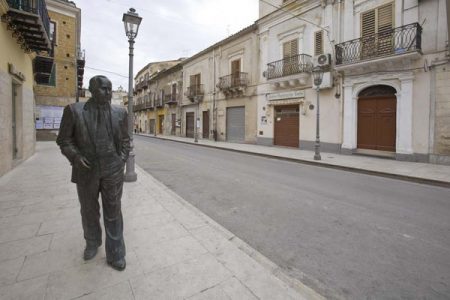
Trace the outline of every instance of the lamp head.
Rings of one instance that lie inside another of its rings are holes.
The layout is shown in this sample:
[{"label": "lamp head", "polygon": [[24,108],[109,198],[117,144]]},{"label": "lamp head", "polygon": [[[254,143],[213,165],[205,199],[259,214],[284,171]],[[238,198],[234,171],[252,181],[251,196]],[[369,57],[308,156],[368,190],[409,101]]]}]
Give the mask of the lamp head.
[{"label": "lamp head", "polygon": [[324,72],[321,66],[315,66],[312,71],[313,78],[314,80],[314,84],[319,87],[322,82]]},{"label": "lamp head", "polygon": [[132,40],[137,37],[139,27],[143,17],[139,17],[139,16],[134,8],[130,8],[128,12],[123,14],[123,18],[122,20],[124,23],[126,35],[130,40]]}]

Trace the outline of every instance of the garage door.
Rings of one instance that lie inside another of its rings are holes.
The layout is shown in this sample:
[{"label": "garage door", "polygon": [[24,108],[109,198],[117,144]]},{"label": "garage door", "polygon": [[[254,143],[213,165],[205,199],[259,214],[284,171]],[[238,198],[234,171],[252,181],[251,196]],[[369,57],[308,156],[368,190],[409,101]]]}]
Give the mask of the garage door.
[{"label": "garage door", "polygon": [[187,113],[186,114],[186,137],[194,138],[194,123],[195,119],[194,112],[189,112]]},{"label": "garage door", "polygon": [[227,141],[234,142],[245,142],[245,107],[228,107],[227,110],[227,125],[226,123],[227,131]]},{"label": "garage door", "polygon": [[396,148],[396,98],[391,96],[389,97],[375,97],[359,98],[358,103],[358,116],[357,139],[357,147],[361,149],[369,149],[385,151],[395,152]]},{"label": "garage door", "polygon": [[274,134],[274,144],[276,145],[292,147],[299,147],[299,106],[297,105],[295,106],[283,106],[275,107]]}]

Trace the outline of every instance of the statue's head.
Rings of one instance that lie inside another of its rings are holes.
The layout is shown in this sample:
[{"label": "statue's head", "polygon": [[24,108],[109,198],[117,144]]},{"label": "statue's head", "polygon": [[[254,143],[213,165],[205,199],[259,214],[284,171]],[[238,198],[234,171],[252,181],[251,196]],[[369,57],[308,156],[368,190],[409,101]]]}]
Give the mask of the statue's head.
[{"label": "statue's head", "polygon": [[93,77],[92,77],[89,82],[89,90],[92,94],[92,98],[100,104],[104,104],[109,102],[111,101],[112,93],[112,86],[111,82],[106,76],[98,75]]}]

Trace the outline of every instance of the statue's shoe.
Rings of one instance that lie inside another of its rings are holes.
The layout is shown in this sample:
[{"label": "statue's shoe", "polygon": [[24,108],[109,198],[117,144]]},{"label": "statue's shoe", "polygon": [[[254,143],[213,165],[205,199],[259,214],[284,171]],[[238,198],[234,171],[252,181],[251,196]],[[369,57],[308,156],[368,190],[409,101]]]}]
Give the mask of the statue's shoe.
[{"label": "statue's shoe", "polygon": [[114,269],[119,271],[123,271],[126,267],[126,263],[125,258],[121,258],[121,259],[113,261],[107,261],[108,265],[109,265]]},{"label": "statue's shoe", "polygon": [[93,259],[96,255],[98,250],[98,246],[86,246],[85,251],[84,249],[84,254],[83,256],[84,260],[89,260]]}]

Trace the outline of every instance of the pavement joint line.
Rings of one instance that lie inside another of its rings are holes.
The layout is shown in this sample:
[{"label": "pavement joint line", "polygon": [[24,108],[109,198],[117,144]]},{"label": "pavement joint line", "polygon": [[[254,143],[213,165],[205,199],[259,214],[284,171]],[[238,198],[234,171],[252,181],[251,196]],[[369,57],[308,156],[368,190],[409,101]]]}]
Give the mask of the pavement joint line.
[{"label": "pavement joint line", "polygon": [[405,181],[442,187],[446,188],[450,188],[450,182],[442,181],[433,179],[423,178],[399,174],[394,174],[381,171],[369,170],[356,167],[337,165],[321,161],[319,162],[298,158],[294,158],[265,153],[261,153],[244,150],[229,148],[186,141],[178,140],[157,136],[138,134],[139,136],[176,142],[186,144],[229,151],[257,156],[270,158],[315,166],[352,172],[389,178],[402,180]]},{"label": "pavement joint line", "polygon": [[[217,230],[226,240],[228,240],[244,253],[254,260],[258,264],[279,280],[302,295],[306,295],[310,299],[322,300],[324,297],[297,279],[292,277],[286,273],[277,265],[265,256],[256,250],[244,241],[194,206],[154,177],[138,165],[136,164],[136,168],[141,174],[147,177],[171,196],[182,205],[204,221],[206,226],[210,226]],[[195,228],[185,229],[193,236],[191,231],[205,226],[200,226]]]}]

